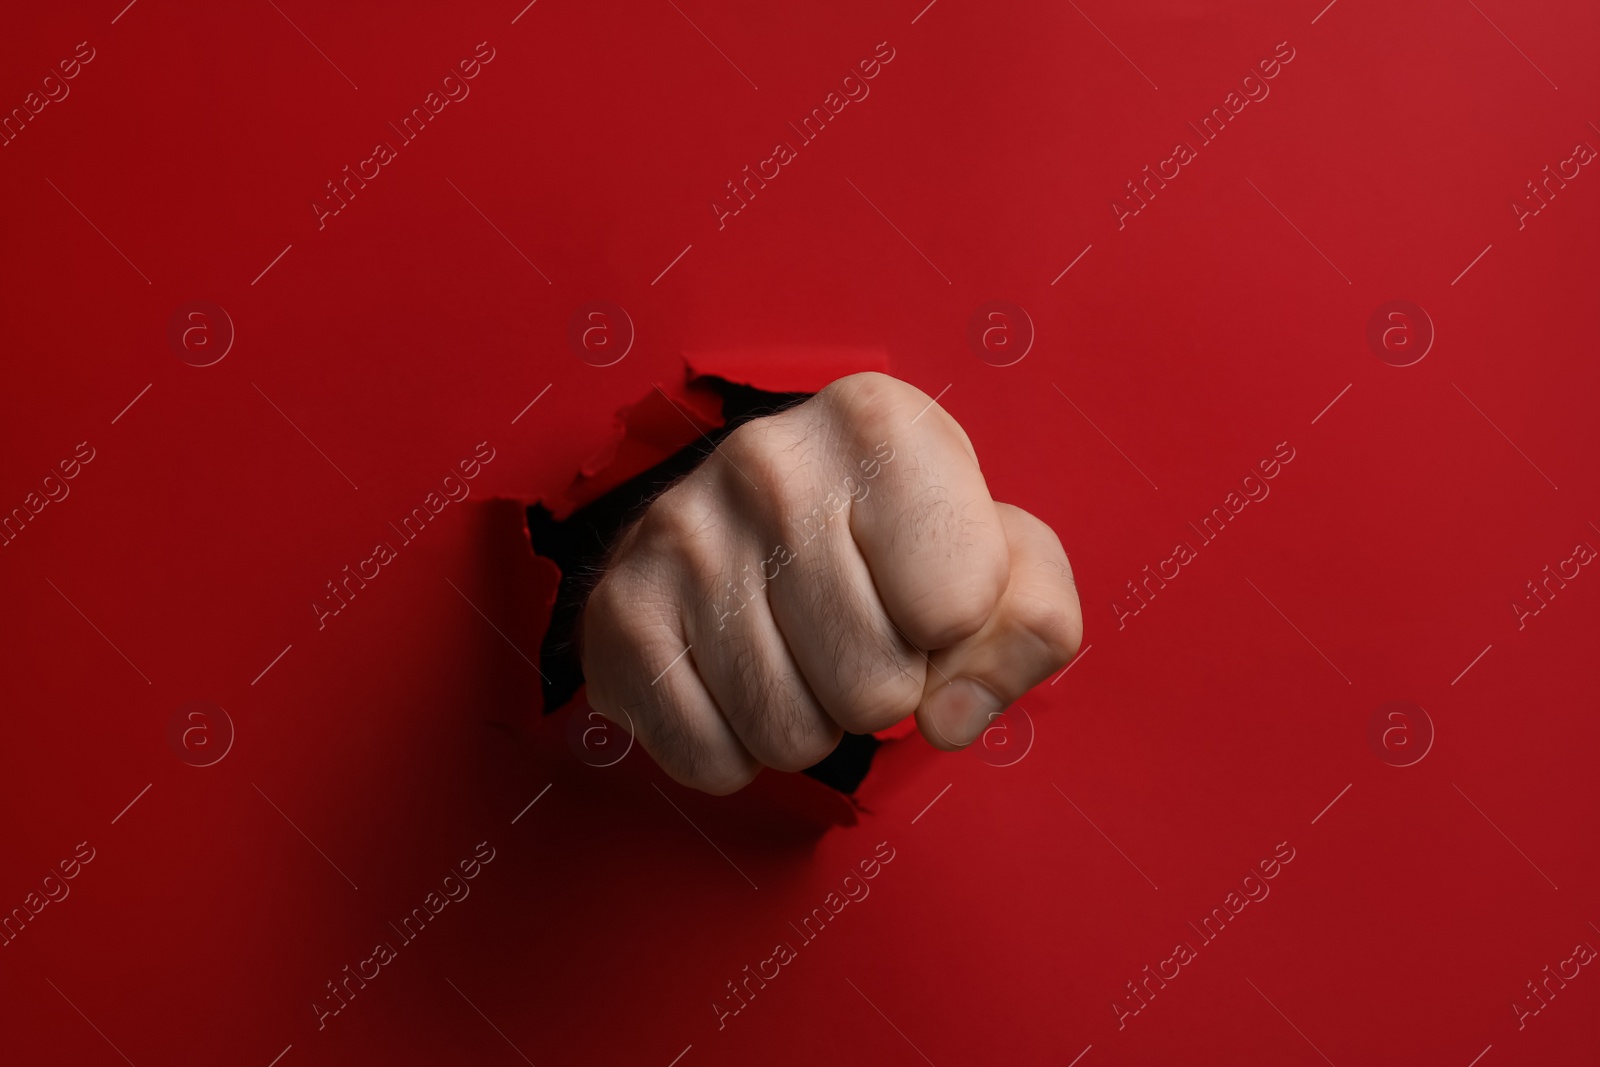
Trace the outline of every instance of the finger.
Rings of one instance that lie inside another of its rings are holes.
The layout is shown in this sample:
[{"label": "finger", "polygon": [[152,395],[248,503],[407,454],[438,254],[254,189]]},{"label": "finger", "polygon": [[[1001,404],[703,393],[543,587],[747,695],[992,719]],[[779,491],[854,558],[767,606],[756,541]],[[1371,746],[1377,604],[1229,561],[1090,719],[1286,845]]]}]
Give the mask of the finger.
[{"label": "finger", "polygon": [[686,646],[688,653],[677,664],[658,656],[657,661],[666,664],[644,700],[644,711],[633,712],[640,723],[638,739],[649,755],[678,783],[716,795],[732,794],[747,785],[760,770],[760,762],[744,747],[701,678],[692,658],[694,650]]},{"label": "finger", "polygon": [[848,435],[839,446],[857,453],[836,482],[848,501],[849,524],[885,610],[907,640],[920,648],[943,648],[976,633],[990,615],[1007,579],[1007,548],[997,511],[965,434],[949,415],[921,391],[883,375],[861,374],[837,381],[817,396]]},{"label": "finger", "polygon": [[[843,465],[818,460],[836,450],[828,419],[806,405],[745,425],[729,436],[718,450],[729,468],[719,479],[719,498],[736,500],[762,546],[754,564],[743,566],[714,611],[719,620],[748,601],[756,605],[762,598],[785,651],[814,700],[837,727],[860,734],[882,729],[913,714],[923,694],[925,660],[897,631],[875,589],[873,577],[850,530],[849,490],[839,488]],[[769,672],[783,671],[776,650],[766,653]],[[766,620],[758,617],[755,622],[765,632]],[[753,609],[744,609],[735,617],[741,620]]]},{"label": "finger", "polygon": [[814,697],[775,620],[767,598],[768,578],[778,577],[773,558],[753,555],[759,562],[741,567],[738,582],[725,582],[688,621],[705,686],[744,747],[759,763],[784,771],[801,771],[825,758],[837,744],[843,732]]},{"label": "finger", "polygon": [[792,547],[792,558],[766,590],[772,614],[790,652],[813,693],[833,722],[852,733],[871,733],[899,722],[914,712],[925,689],[926,659],[897,630],[879,598],[866,562],[841,518],[815,533],[809,541],[798,538]]},{"label": "finger", "polygon": [[591,592],[580,621],[582,656],[591,706],[616,722],[628,722],[648,754],[678,783],[719,795],[737,791],[752,780],[761,766],[744,747],[702,681],[690,642],[685,638],[675,612],[652,609],[650,603],[662,598],[636,565],[626,563],[612,569]]},{"label": "finger", "polygon": [[938,748],[955,749],[971,743],[987,728],[995,715],[1075,657],[1082,642],[1081,612],[1069,564],[1058,538],[1044,522],[1011,505],[999,504],[999,517],[1007,538],[1011,564],[1009,580],[993,615],[975,635],[931,655],[931,666],[917,720],[922,734]]}]

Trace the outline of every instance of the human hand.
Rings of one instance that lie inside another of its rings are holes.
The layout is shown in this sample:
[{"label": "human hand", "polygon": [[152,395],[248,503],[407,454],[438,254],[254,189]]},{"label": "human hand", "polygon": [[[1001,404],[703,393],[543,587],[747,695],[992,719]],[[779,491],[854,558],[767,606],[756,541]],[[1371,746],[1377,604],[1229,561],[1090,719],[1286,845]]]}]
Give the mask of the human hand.
[{"label": "human hand", "polygon": [[642,518],[623,533],[579,620],[580,646],[590,705],[616,722],[625,716],[644,748],[677,781],[715,794],[731,793],[747,784],[763,765],[792,772],[810,766],[831,752],[844,731],[874,733],[914,714],[921,733],[936,747],[953,751],[973,742],[1005,707],[1071,660],[1081,645],[1082,619],[1067,557],[1050,527],[1017,507],[992,501],[967,433],[922,391],[886,375],[865,372],[839,379],[802,404],[736,428],[699,467],[654,500]]}]

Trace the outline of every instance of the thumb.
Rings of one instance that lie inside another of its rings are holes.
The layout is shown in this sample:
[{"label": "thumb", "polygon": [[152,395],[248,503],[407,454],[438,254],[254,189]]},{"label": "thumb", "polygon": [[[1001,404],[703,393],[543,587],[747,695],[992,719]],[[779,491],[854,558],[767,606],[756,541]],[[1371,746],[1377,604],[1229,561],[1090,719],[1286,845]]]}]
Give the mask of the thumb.
[{"label": "thumb", "polygon": [[974,741],[1005,708],[1075,657],[1082,643],[1082,617],[1070,566],[1058,538],[1045,523],[1015,506],[996,503],[1012,560],[1008,584],[990,618],[977,633],[945,649],[930,652],[926,686],[916,717],[920,731],[936,748],[958,750]]}]

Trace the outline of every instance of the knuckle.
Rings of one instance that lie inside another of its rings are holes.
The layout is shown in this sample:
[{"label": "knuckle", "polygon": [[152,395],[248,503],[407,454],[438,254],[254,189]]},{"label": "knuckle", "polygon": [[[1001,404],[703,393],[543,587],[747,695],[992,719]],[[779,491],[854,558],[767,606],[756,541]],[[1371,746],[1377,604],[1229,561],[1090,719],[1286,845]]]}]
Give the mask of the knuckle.
[{"label": "knuckle", "polygon": [[718,447],[735,458],[754,460],[766,451],[774,428],[770,418],[757,418],[743,422],[728,433],[722,440]]},{"label": "knuckle", "polygon": [[737,791],[753,779],[756,769],[747,758],[722,750],[690,723],[688,717],[674,707],[669,696],[660,699],[647,717],[640,737],[641,742],[654,760],[674,780],[685,786],[718,795],[724,795]]},{"label": "knuckle", "polygon": [[850,693],[845,706],[837,713],[841,726],[855,733],[872,733],[896,724],[915,712],[920,702],[925,684],[925,679],[885,662],[874,671],[864,673]]},{"label": "knuckle", "polygon": [[797,772],[813,765],[828,755],[839,740],[839,731],[822,729],[808,724],[796,729],[792,718],[785,722],[781,721],[770,723],[753,751],[763,764],[784,772]]},{"label": "knuckle", "polygon": [[674,629],[674,617],[679,610],[670,586],[663,583],[651,567],[641,566],[641,561],[629,559],[609,568],[585,599],[580,618],[579,638],[584,665],[601,665],[599,672],[585,671],[590,682],[628,677],[648,661],[652,646],[666,642],[663,633]]},{"label": "knuckle", "polygon": [[880,372],[863,372],[837,380],[817,395],[825,400],[825,408],[841,425],[837,435],[854,448],[869,453],[887,437],[907,437],[925,442],[936,441],[947,435],[974,466],[978,458],[969,436],[956,420],[938,404],[936,399],[915,386]]},{"label": "knuckle", "polygon": [[827,402],[853,423],[892,425],[900,417],[908,418],[927,402],[919,390],[891,376],[878,372],[862,372],[839,379],[827,386],[819,395],[827,398]]},{"label": "knuckle", "polygon": [[763,750],[772,757],[763,761],[780,770],[791,771],[803,770],[824,758],[838,741],[838,730],[831,727],[810,694],[802,691],[802,683],[791,675],[770,691],[779,694],[760,715]]},{"label": "knuckle", "polygon": [[774,672],[763,648],[742,639],[735,644],[724,642],[720,668],[734,696],[723,704],[731,724],[752,755],[763,764],[784,771],[801,771],[828,755],[838,738],[829,734],[829,724],[804,685],[794,674]]},{"label": "knuckle", "polygon": [[752,780],[759,768],[736,741],[722,737],[687,709],[688,692],[671,676],[660,677],[658,685],[650,679],[678,653],[661,620],[661,612],[675,609],[636,567],[627,563],[608,572],[590,593],[583,615],[583,657],[591,704],[624,709],[636,725],[638,742],[672,779],[685,786],[721,796],[740,790]]},{"label": "knuckle", "polygon": [[919,452],[956,458],[957,467],[978,467],[978,458],[970,438],[959,422],[939,405],[936,398],[907,383],[880,372],[864,372],[836,380],[818,394],[819,408],[834,424],[834,438],[841,444],[868,456],[892,438],[921,446]]},{"label": "knuckle", "polygon": [[782,499],[789,482],[801,464],[792,446],[794,442],[778,417],[766,417],[745,422],[728,434],[718,447],[723,459],[734,467],[725,481],[737,491],[741,489],[758,493],[765,499]]},{"label": "knuckle", "polygon": [[832,648],[837,696],[830,711],[841,727],[856,733],[868,733],[887,728],[913,713],[920,702],[926,675],[920,656],[908,655],[896,640],[880,630],[869,630],[860,625],[836,627]]},{"label": "knuckle", "polygon": [[973,569],[951,577],[946,581],[929,588],[919,602],[909,606],[915,617],[915,627],[929,648],[944,648],[977,634],[992,617],[1003,593],[1004,580],[980,569]]},{"label": "knuckle", "polygon": [[1066,596],[1050,597],[1029,593],[1014,597],[1007,609],[1017,627],[1041,644],[1050,660],[1059,666],[1070,662],[1077,654],[1083,641],[1083,624],[1081,610],[1075,599]]},{"label": "knuckle", "polygon": [[815,556],[798,559],[796,579],[790,586],[795,621],[800,619],[815,643],[816,653],[806,668],[806,680],[828,717],[841,727],[855,733],[875,732],[899,721],[916,710],[924,686],[925,662],[920,654],[902,640],[871,596]]},{"label": "knuckle", "polygon": [[705,493],[685,482],[680,482],[657,497],[650,505],[637,524],[637,533],[630,544],[657,549],[667,546],[682,546],[701,538],[718,524],[717,510]]},{"label": "knuckle", "polygon": [[779,769],[795,772],[802,771],[822,761],[837,747],[843,733],[841,729],[835,728],[830,730],[816,730],[808,734],[808,743],[796,746],[792,751],[792,758],[787,766]]}]

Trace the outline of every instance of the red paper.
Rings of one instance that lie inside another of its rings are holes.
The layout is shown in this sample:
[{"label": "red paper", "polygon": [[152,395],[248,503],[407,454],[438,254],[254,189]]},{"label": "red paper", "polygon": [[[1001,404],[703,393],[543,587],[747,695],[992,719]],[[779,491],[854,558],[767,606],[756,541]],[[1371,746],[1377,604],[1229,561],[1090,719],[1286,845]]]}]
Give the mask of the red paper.
[{"label": "red paper", "polygon": [[[1597,224],[1595,10],[1578,4],[1073,4],[741,5],[193,6],[116,1],[15,14],[0,44],[0,188],[9,207],[0,313],[8,375],[0,397],[0,598],[8,608],[0,854],[0,1058],[9,1063],[965,1063],[1578,1064],[1594,1062],[1600,997],[1594,641],[1600,617],[1591,323]],[[914,736],[885,745],[854,801],[810,793],[839,819],[758,788],[720,799],[677,788],[637,750],[602,768],[573,750],[569,712],[538,717],[537,655],[555,575],[526,549],[520,509],[531,500],[573,506],[717,423],[719,411],[685,379],[689,367],[789,390],[872,364],[872,354],[962,422],[995,496],[1041,515],[1067,545],[1085,612],[1085,650],[965,754],[941,755]]]}]

